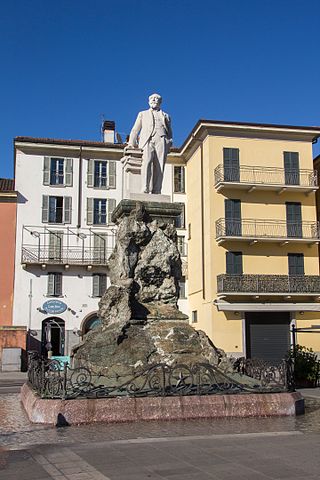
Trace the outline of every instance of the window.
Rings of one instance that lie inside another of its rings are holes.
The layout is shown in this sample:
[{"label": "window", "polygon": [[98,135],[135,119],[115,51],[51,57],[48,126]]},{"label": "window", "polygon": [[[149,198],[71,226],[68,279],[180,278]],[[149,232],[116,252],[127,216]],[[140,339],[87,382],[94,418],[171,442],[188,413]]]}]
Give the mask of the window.
[{"label": "window", "polygon": [[174,193],[185,193],[185,167],[183,166],[174,166]]},{"label": "window", "polygon": [[179,281],[179,299],[186,299],[186,288],[185,277],[182,277]]},{"label": "window", "polygon": [[197,309],[196,311],[192,311],[192,315],[191,319],[192,323],[197,323],[198,321]]},{"label": "window", "polygon": [[223,156],[224,178],[225,181],[236,182],[240,182],[240,177],[239,154],[239,149],[235,148],[223,148]]},{"label": "window", "polygon": [[185,206],[184,204],[180,204],[182,208],[182,211],[180,215],[179,216],[175,218],[175,227],[178,228],[185,228]]},{"label": "window", "polygon": [[289,275],[304,275],[304,255],[302,254],[288,254],[288,269]]},{"label": "window", "polygon": [[230,251],[226,252],[226,273],[230,275],[243,275],[243,271],[242,252],[235,252]]},{"label": "window", "polygon": [[301,207],[301,203],[287,202],[286,205],[287,230],[287,236],[290,237],[302,238],[302,220]]},{"label": "window", "polygon": [[53,272],[48,274],[47,295],[50,296],[62,296],[62,274],[60,273]]},{"label": "window", "polygon": [[94,224],[95,225],[107,225],[112,223],[112,213],[116,206],[116,199],[109,199],[104,198],[100,199],[94,198],[87,198],[87,224],[90,225]]},{"label": "window", "polygon": [[242,231],[241,224],[241,200],[225,199],[225,224],[226,232],[225,232],[227,236],[241,236]]},{"label": "window", "polygon": [[45,195],[42,198],[42,223],[51,223],[60,224],[62,223],[67,224],[71,223],[72,197],[53,196],[49,196]]},{"label": "window", "polygon": [[106,188],[107,186],[107,162],[105,161],[95,161],[94,164],[94,187],[102,188]]},{"label": "window", "polygon": [[44,157],[43,176],[43,184],[53,186],[72,186],[73,168],[73,159],[68,158],[52,157]]},{"label": "window", "polygon": [[95,297],[102,297],[106,290],[107,278],[106,274],[94,274],[92,277],[93,280],[92,285],[92,296]]},{"label": "window", "polygon": [[181,256],[186,256],[187,254],[186,250],[186,246],[185,237],[183,236],[178,235],[177,238],[177,247]]},{"label": "window", "polygon": [[290,185],[298,185],[300,184],[299,161],[299,153],[297,152],[284,152],[284,160],[285,180],[285,184]]},{"label": "window", "polygon": [[111,160],[99,160],[89,159],[87,166],[87,186],[96,188],[105,189],[112,189],[116,188],[116,162]]}]

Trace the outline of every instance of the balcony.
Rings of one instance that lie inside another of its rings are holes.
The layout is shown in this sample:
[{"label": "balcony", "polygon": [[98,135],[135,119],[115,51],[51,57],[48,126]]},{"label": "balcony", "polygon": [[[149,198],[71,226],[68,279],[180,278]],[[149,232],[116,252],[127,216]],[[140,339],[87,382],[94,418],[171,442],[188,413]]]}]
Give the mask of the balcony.
[{"label": "balcony", "polygon": [[318,177],[316,171],[307,169],[289,172],[282,168],[251,166],[241,166],[238,168],[225,167],[221,164],[214,169],[215,183],[215,187],[218,193],[225,189],[242,189],[251,192],[258,190],[266,190],[275,191],[280,194],[286,191],[291,191],[309,193],[315,192],[318,188]]},{"label": "balcony", "polygon": [[233,295],[234,296],[253,296],[257,298],[261,296],[283,296],[289,298],[292,296],[309,296],[316,297],[320,296],[320,276],[308,276],[302,275],[298,276],[290,275],[253,275],[255,274],[235,275],[222,274],[217,276],[217,291],[220,297]]},{"label": "balcony", "polygon": [[320,236],[319,233],[319,222],[302,222],[289,224],[285,221],[277,220],[267,220],[245,219],[240,221],[232,220],[228,220],[221,218],[216,221],[216,239],[219,245],[226,241],[245,241],[251,244],[255,244],[259,242],[277,242],[281,245],[289,243],[299,243],[312,244],[319,243]]},{"label": "balcony", "polygon": [[110,255],[114,247],[115,235],[114,231],[109,230],[99,231],[90,229],[82,229],[78,231],[72,228],[58,227],[51,228],[43,227],[24,226],[23,229],[21,255],[21,262],[24,266],[31,265],[40,265],[45,267],[47,265],[62,265],[66,268],[71,265],[78,266],[106,266]]}]

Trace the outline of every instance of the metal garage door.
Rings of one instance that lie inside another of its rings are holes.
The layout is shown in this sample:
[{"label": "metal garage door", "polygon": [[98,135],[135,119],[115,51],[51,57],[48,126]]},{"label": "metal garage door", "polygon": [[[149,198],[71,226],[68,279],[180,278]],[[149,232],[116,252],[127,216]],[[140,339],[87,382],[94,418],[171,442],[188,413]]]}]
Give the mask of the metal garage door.
[{"label": "metal garage door", "polygon": [[272,362],[279,362],[285,355],[289,349],[290,345],[290,314],[287,312],[248,312],[246,315],[246,336],[247,358],[260,358]]}]

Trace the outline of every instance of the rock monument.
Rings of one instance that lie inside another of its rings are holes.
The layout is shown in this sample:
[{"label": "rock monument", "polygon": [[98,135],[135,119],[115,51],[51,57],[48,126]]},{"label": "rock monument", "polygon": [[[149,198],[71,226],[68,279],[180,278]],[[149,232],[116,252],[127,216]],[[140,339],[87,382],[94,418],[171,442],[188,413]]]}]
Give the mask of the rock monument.
[{"label": "rock monument", "polygon": [[174,203],[138,202],[130,200],[121,200],[113,214],[113,220],[118,223],[118,228],[115,248],[109,260],[108,266],[111,284],[101,299],[99,306],[99,315],[102,321],[101,326],[89,332],[74,350],[74,364],[88,367],[94,373],[106,376],[120,383],[144,368],[159,363],[192,365],[203,362],[222,366],[225,372],[232,372],[232,366],[223,352],[214,347],[207,336],[201,331],[196,331],[188,322],[188,318],[178,308],[177,303],[179,295],[179,280],[181,276],[181,258],[175,242],[176,232],[173,221],[181,212],[181,204]]}]

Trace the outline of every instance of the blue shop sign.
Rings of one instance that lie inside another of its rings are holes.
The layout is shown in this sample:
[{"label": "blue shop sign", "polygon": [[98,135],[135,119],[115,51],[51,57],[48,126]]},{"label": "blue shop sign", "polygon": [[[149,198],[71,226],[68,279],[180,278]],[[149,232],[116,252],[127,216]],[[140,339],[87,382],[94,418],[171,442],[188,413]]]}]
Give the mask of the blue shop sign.
[{"label": "blue shop sign", "polygon": [[59,314],[63,313],[67,309],[67,305],[63,302],[59,300],[51,299],[53,300],[49,300],[44,303],[42,309],[51,314]]}]

